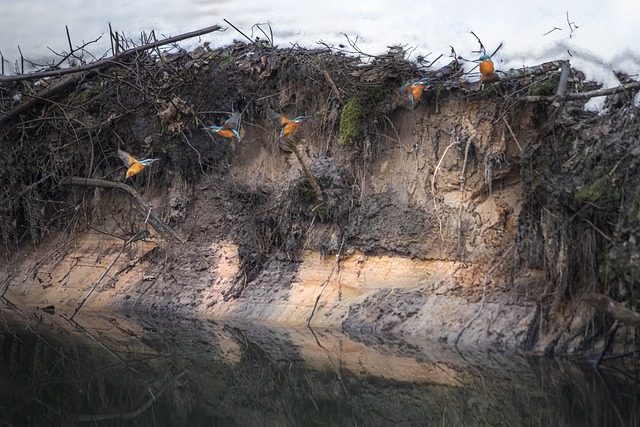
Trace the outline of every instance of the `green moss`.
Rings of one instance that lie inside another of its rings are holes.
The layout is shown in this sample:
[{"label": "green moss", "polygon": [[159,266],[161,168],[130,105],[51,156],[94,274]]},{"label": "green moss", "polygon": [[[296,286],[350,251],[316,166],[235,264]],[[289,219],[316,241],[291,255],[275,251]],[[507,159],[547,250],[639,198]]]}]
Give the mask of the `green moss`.
[{"label": "green moss", "polygon": [[224,70],[234,63],[235,59],[236,58],[231,55],[225,55],[221,56],[219,61],[218,63],[218,67],[222,70]]},{"label": "green moss", "polygon": [[348,145],[361,134],[361,121],[365,115],[365,110],[358,99],[354,97],[350,99],[343,109],[340,122],[340,137],[339,144],[344,147]]},{"label": "green moss", "polygon": [[546,96],[553,95],[555,92],[559,83],[559,79],[548,79],[550,80],[545,80],[537,82],[531,84],[528,91],[528,95],[533,96]]},{"label": "green moss", "polygon": [[381,85],[374,85],[369,87],[367,91],[367,107],[368,113],[374,112],[377,108],[384,98],[384,93],[383,89]]},{"label": "green moss", "polygon": [[576,192],[575,197],[576,201],[581,203],[588,202],[594,202],[606,196],[608,197],[611,196],[611,185],[607,176],[602,176],[591,183],[584,186]]},{"label": "green moss", "polygon": [[82,90],[76,94],[76,97],[80,103],[86,103],[101,92],[100,87],[99,85],[87,85],[86,89]]}]

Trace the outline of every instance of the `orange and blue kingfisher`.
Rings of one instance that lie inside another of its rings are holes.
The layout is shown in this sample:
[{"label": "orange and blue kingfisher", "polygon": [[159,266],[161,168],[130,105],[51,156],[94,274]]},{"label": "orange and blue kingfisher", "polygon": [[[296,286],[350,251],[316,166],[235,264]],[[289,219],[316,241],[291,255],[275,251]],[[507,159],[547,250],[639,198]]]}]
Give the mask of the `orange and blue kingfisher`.
[{"label": "orange and blue kingfisher", "polygon": [[138,160],[130,154],[118,148],[118,155],[124,163],[128,168],[125,175],[125,180],[141,172],[144,168],[148,166],[154,162],[161,159],[155,158]]},{"label": "orange and blue kingfisher", "polygon": [[490,56],[485,54],[479,58],[480,62],[479,66],[481,75],[481,81],[488,81],[492,80],[496,77],[494,73],[495,71],[493,62]]},{"label": "orange and blue kingfisher", "polygon": [[418,80],[413,79],[408,81],[404,83],[400,90],[401,93],[405,93],[408,95],[411,102],[411,106],[412,110],[413,110],[420,100],[423,92],[428,84],[429,78],[422,78]]},{"label": "orange and blue kingfisher", "polygon": [[310,116],[298,116],[290,120],[287,116],[278,113],[274,111],[270,111],[270,116],[279,132],[280,139],[281,138],[285,137],[295,131],[298,126],[305,120],[312,117]]},{"label": "orange and blue kingfisher", "polygon": [[222,126],[209,126],[208,128],[204,128],[211,132],[227,138],[236,138],[240,141],[241,136],[238,130],[240,126],[241,118],[241,112],[234,112],[224,123]]}]

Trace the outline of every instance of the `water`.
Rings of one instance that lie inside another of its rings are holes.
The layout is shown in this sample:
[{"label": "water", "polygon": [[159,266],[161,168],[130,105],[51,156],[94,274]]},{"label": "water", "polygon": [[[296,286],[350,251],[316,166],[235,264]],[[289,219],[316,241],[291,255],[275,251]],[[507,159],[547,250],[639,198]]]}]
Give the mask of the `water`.
[{"label": "water", "polygon": [[393,426],[478,426],[491,425],[518,426],[635,426],[640,424],[639,389],[631,373],[585,370],[572,363],[524,358],[514,354],[470,352],[460,354],[450,347],[417,340],[412,342],[391,337],[348,337],[338,331],[301,329],[261,325],[163,317],[141,318],[125,314],[80,313],[72,324],[63,317],[25,309],[22,314],[7,310],[0,314],[2,329],[0,340],[0,424],[12,425],[267,426]]}]

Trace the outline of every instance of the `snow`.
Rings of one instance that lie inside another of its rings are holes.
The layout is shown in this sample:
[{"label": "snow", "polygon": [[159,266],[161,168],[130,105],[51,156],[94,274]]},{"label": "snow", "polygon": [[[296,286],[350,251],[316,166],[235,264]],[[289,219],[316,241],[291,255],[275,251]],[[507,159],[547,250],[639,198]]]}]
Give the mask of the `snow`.
[{"label": "snow", "polygon": [[[411,59],[421,55],[431,60],[443,54],[436,67],[450,62],[450,45],[464,59],[477,60],[479,45],[471,30],[480,38],[489,55],[502,43],[494,59],[498,70],[534,65],[550,60],[569,59],[573,67],[583,71],[588,79],[599,81],[607,88],[619,84],[612,70],[626,72],[637,79],[640,71],[640,0],[582,1],[539,0],[534,2],[497,1],[487,2],[460,0],[455,2],[371,0],[367,2],[351,0],[328,0],[313,2],[238,0],[144,0],[140,1],[100,0],[88,3],[78,0],[59,1],[53,9],[49,0],[31,0],[27,3],[13,0],[0,0],[0,27],[5,29],[0,45],[0,50],[9,62],[5,64],[5,72],[12,72],[18,55],[17,44],[28,59],[43,62],[53,60],[48,47],[58,52],[69,50],[64,25],[68,25],[74,46],[103,35],[102,40],[92,46],[92,52],[99,57],[109,50],[108,24],[135,39],[143,31],[170,36],[216,24],[229,28],[224,32],[218,32],[180,44],[186,48],[208,40],[216,47],[244,37],[224,22],[225,18],[249,36],[263,36],[253,25],[260,22],[266,31],[269,23],[274,34],[275,44],[284,47],[296,43],[304,47],[318,47],[319,40],[331,45],[345,44],[349,48],[346,37],[357,41],[357,46],[367,54],[385,53],[390,45],[402,45],[411,51]],[[597,110],[604,98],[596,98],[589,105]]]}]

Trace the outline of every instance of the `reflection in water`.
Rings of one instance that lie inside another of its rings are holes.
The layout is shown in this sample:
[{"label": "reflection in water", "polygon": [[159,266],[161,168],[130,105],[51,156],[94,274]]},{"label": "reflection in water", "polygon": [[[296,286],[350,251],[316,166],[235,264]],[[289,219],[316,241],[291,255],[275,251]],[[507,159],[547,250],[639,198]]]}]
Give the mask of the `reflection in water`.
[{"label": "reflection in water", "polygon": [[456,425],[571,426],[640,425],[637,383],[628,375],[583,371],[571,363],[542,360],[527,360],[515,355],[483,353],[461,355],[444,346],[369,336],[365,345],[332,330],[292,329],[191,319],[135,318],[120,313],[77,315],[75,326],[59,315],[24,313],[6,310],[0,314],[0,382],[0,423],[10,425],[95,425],[286,426],[309,425],[351,426],[358,425]]}]

